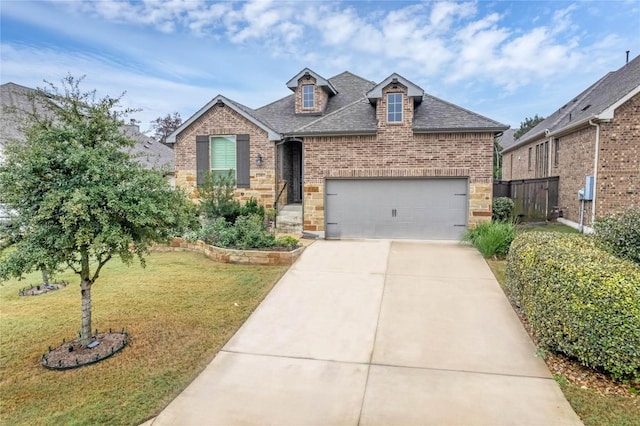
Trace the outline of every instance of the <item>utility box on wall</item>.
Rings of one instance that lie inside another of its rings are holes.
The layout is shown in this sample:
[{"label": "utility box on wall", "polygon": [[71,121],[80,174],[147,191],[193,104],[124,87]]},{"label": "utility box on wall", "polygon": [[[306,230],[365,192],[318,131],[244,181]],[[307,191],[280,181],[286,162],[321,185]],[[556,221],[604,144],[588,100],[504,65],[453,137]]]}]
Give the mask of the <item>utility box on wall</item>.
[{"label": "utility box on wall", "polygon": [[586,201],[591,201],[593,200],[594,182],[594,176],[586,176],[585,180],[584,193],[584,198],[582,198]]}]

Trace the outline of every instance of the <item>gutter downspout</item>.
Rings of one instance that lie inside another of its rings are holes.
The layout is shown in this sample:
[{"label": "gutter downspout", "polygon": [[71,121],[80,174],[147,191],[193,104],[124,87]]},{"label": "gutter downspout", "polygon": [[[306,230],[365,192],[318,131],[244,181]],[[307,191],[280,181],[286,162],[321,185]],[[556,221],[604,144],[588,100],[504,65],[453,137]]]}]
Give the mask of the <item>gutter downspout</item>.
[{"label": "gutter downspout", "polygon": [[596,210],[597,179],[598,171],[599,152],[600,130],[600,123],[594,123],[593,119],[589,119],[589,124],[596,127],[595,153],[594,154],[593,187],[592,209],[591,216],[590,227],[593,228],[595,220]]}]

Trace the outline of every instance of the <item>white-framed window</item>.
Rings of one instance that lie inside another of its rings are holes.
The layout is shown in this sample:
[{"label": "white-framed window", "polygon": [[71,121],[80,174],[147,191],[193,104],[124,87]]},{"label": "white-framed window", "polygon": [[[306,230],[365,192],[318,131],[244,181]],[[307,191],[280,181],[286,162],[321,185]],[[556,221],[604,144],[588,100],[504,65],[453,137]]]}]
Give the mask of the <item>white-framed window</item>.
[{"label": "white-framed window", "polygon": [[314,97],[315,89],[314,85],[303,85],[302,88],[302,92],[303,108],[310,108],[308,109],[314,108]]},{"label": "white-framed window", "polygon": [[227,135],[225,136],[210,136],[210,166],[212,174],[226,176],[231,171],[233,177],[236,178],[236,135]]},{"label": "white-framed window", "polygon": [[402,122],[402,117],[403,97],[402,93],[388,93],[387,96],[387,121],[391,123],[397,123]]}]

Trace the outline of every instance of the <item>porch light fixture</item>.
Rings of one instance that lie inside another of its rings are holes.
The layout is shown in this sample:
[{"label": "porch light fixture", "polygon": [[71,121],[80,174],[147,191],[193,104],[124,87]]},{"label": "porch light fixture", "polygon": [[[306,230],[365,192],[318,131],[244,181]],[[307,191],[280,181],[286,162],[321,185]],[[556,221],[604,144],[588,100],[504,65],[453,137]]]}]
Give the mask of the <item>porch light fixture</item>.
[{"label": "porch light fixture", "polygon": [[263,164],[263,156],[262,158],[261,154],[257,154],[255,161],[256,166],[261,167]]}]

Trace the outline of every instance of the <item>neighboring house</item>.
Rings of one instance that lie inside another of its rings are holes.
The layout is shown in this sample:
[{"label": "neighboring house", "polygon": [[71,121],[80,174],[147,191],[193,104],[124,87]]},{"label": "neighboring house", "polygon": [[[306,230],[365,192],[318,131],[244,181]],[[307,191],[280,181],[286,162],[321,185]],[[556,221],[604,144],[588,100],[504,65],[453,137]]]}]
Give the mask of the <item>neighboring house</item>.
[{"label": "neighboring house", "polygon": [[[27,119],[27,111],[33,111],[33,104],[30,98],[37,90],[12,83],[7,83],[0,86],[0,99],[1,103],[0,116],[0,161],[2,161],[2,153],[5,143],[12,140],[24,140],[24,135],[21,129]],[[123,127],[122,132],[137,143],[128,150],[143,165],[148,168],[156,168],[162,170],[166,177],[173,182],[174,163],[174,155],[172,149],[141,133],[138,126],[132,123]],[[35,104],[40,113],[46,113],[45,107]]]},{"label": "neighboring house", "polygon": [[516,130],[511,128],[506,130],[500,135],[496,136],[496,143],[494,146],[494,166],[497,170],[496,171],[496,175],[499,180],[503,178],[502,166],[503,168],[503,160],[501,152],[515,144],[514,134]]},{"label": "neighboring house", "polygon": [[304,69],[286,83],[293,94],[254,110],[218,94],[168,137],[167,142],[175,144],[176,183],[198,198],[197,187],[208,173],[235,173],[237,184],[236,197],[242,201],[253,197],[266,207],[301,206],[300,230],[329,238],[412,238],[457,239],[465,229],[491,217],[492,187],[492,157],[494,136],[509,127],[426,94],[421,88],[398,74],[393,74],[378,84],[346,72],[327,80],[310,69]]},{"label": "neighboring house", "polygon": [[[503,149],[503,180],[527,179],[551,176],[559,176],[558,207],[565,220],[574,225],[579,223],[583,206],[583,225],[590,226],[596,219],[631,208],[640,208],[640,55],[619,70],[609,73],[567,103],[516,141]],[[588,193],[587,176],[592,176],[593,188],[592,197]],[[578,191],[586,187],[587,192],[581,201]]]}]

